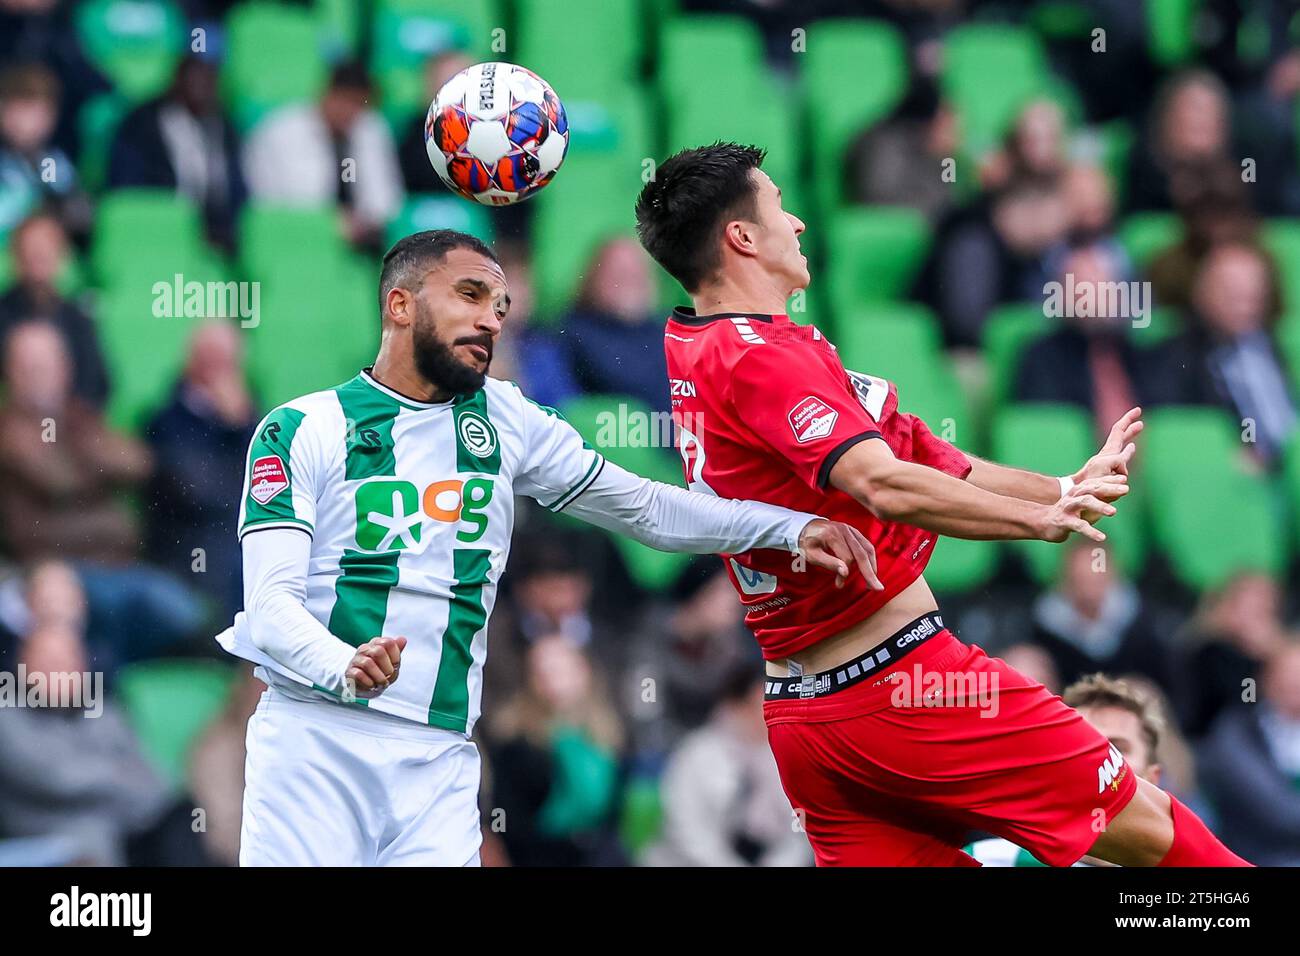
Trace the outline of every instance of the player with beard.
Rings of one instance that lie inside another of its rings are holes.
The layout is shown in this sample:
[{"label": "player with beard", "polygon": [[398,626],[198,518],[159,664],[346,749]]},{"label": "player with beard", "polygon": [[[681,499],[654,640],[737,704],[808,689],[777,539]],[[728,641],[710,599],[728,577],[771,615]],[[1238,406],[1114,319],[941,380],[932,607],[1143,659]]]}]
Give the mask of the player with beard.
[{"label": "player with beard", "polygon": [[375,363],[344,384],[290,401],[266,416],[251,443],[239,521],[244,571],[245,608],[217,639],[227,651],[257,664],[256,675],[269,685],[248,728],[240,860],[244,865],[467,865],[479,862],[479,755],[469,737],[479,713],[487,626],[508,554],[517,493],[661,549],[700,552],[770,547],[803,555],[794,559],[847,580],[853,570],[874,582],[872,549],[855,529],[786,509],[701,495],[639,478],[608,462],[553,411],[530,403],[514,384],[486,377],[510,305],[506,279],[492,251],[470,235],[440,229],[406,237],[386,254],[380,279],[381,344]]},{"label": "player with beard", "polygon": [[1105,737],[1045,688],[948,632],[922,572],[940,537],[1064,541],[1072,532],[1102,541],[1094,522],[1117,511],[1112,503],[1126,494],[1133,439],[1142,428],[1139,408],[1121,416],[1101,451],[1072,475],[1059,478],[1008,468],[962,453],[900,407],[897,387],[883,378],[845,369],[835,348],[818,327],[790,322],[785,303],[811,280],[799,242],[805,224],[782,208],[780,188],[761,170],[761,149],[719,143],[679,153],[661,164],[637,201],[638,233],[645,248],[690,293],[695,308],[674,310],[664,333],[674,412],[688,487],[724,496],[738,494],[834,517],[857,526],[877,547],[881,590],[856,580],[839,589],[817,571],[795,576],[763,549],[731,554],[726,564],[767,662],[766,718],[783,784],[822,865],[973,865],[960,846],[970,829],[1005,837],[1051,865],[1070,865],[1086,854],[1124,865],[1242,865],[1187,807],[1134,773]]}]

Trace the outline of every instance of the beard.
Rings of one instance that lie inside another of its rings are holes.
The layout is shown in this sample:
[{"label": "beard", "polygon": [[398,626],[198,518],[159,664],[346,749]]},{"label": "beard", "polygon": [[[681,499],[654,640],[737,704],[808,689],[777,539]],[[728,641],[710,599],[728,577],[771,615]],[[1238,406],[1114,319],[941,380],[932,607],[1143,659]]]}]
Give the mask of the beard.
[{"label": "beard", "polygon": [[[484,385],[491,359],[494,344],[488,335],[463,337],[450,344],[443,341],[433,329],[432,322],[422,320],[414,326],[412,339],[414,364],[420,375],[440,390],[451,394],[472,393],[481,389]],[[480,345],[488,352],[489,360],[481,371],[457,358],[453,350],[457,345]]]}]

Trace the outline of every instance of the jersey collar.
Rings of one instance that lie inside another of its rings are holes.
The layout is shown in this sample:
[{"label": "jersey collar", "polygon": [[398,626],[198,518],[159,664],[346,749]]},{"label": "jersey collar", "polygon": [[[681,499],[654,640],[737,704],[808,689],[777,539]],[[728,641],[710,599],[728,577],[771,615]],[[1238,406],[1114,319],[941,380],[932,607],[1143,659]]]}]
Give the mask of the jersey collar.
[{"label": "jersey collar", "polygon": [[373,365],[362,369],[359,374],[359,378],[373,388],[407,407],[417,409],[428,409],[448,407],[456,403],[456,397],[443,402],[430,402],[420,401],[395,390],[381,383],[372,374]]},{"label": "jersey collar", "polygon": [[771,323],[777,320],[787,318],[786,314],[769,314],[738,312],[727,312],[702,315],[697,315],[693,308],[685,307],[678,307],[673,310],[671,318],[680,324],[691,326],[702,326],[717,320],[723,320],[744,319]]}]

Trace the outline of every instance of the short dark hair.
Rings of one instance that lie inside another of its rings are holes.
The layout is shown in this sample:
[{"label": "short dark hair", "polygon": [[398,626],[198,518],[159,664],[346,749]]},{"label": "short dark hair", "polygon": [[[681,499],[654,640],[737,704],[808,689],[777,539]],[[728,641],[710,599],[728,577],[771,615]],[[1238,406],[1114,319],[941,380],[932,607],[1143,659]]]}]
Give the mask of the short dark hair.
[{"label": "short dark hair", "polygon": [[1075,709],[1112,707],[1130,712],[1137,717],[1150,762],[1158,762],[1159,747],[1164,728],[1164,722],[1155,700],[1148,694],[1124,680],[1110,677],[1101,672],[1082,677],[1063,691],[1062,698],[1066,705]]},{"label": "short dark hair", "polygon": [[379,302],[382,315],[388,293],[394,288],[403,287],[412,280],[415,269],[441,260],[449,252],[458,248],[467,248],[499,263],[496,255],[486,244],[476,237],[466,233],[448,229],[434,229],[411,234],[398,241],[384,254],[379,287]]},{"label": "short dark hair", "polygon": [[636,204],[637,233],[644,249],[689,292],[695,292],[721,265],[720,230],[724,223],[736,218],[757,219],[756,188],[751,173],[760,167],[767,153],[761,148],[726,142],[717,142],[708,146],[682,150],[663,162],[642,190]]},{"label": "short dark hair", "polygon": [[346,60],[335,65],[331,71],[329,82],[329,89],[335,89],[356,91],[368,95],[372,94],[373,86],[368,71],[362,62],[354,60]]}]

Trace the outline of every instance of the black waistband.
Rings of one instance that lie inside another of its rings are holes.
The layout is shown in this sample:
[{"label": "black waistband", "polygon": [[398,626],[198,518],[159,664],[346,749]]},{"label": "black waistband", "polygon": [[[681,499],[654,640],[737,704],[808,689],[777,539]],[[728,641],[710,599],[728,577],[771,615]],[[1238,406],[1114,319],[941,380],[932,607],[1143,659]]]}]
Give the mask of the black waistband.
[{"label": "black waistband", "polygon": [[897,661],[945,629],[942,618],[938,613],[929,613],[911,622],[871,651],[854,660],[829,671],[808,675],[766,679],[764,700],[807,699],[825,696],[846,689],[863,681]]}]

